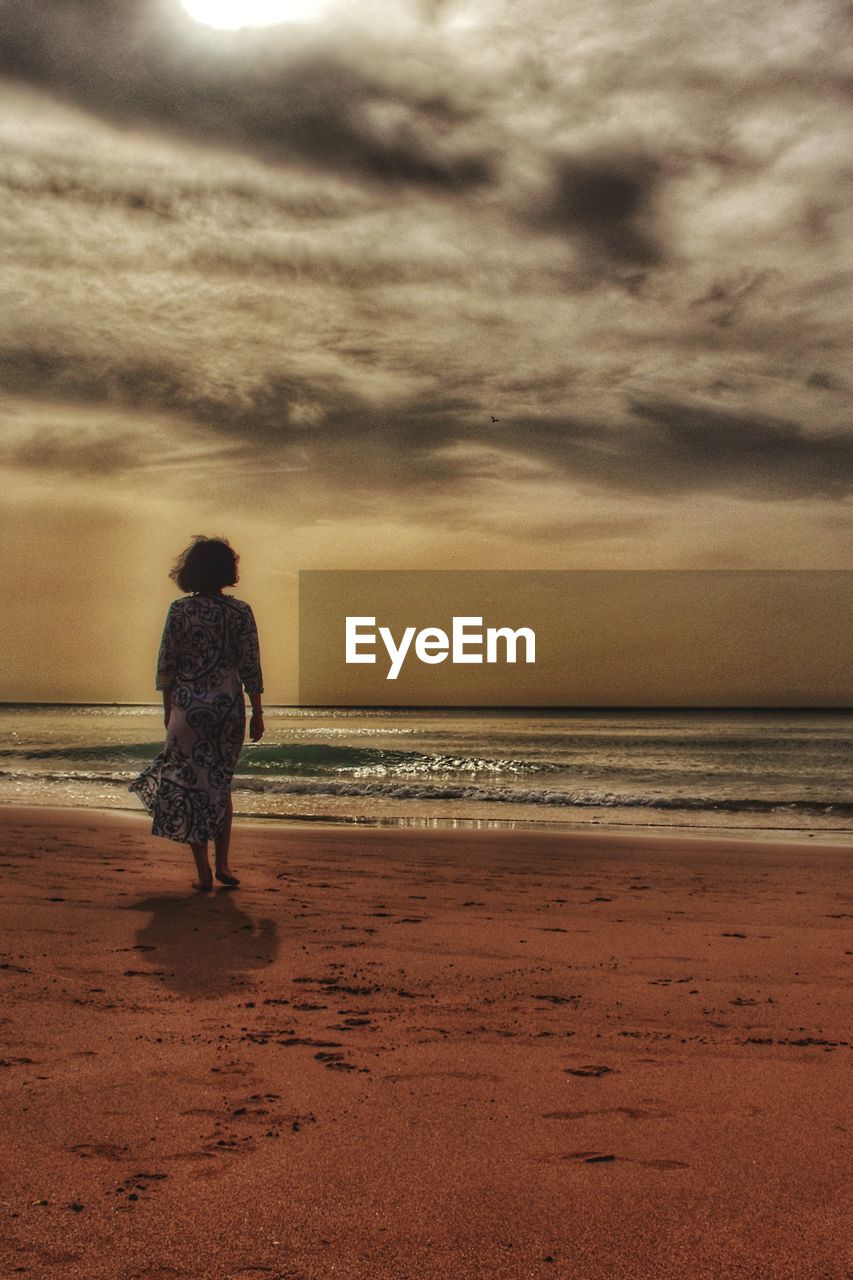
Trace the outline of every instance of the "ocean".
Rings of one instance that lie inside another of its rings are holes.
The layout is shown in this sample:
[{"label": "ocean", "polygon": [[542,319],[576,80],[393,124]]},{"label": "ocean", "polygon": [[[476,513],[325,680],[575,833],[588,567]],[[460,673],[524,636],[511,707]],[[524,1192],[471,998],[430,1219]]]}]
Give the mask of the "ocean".
[{"label": "ocean", "polygon": [[[853,835],[853,712],[782,710],[482,710],[293,708],[272,706],[265,710],[266,734],[262,743],[245,745],[232,788],[236,815],[267,819],[431,826],[605,828],[790,837],[811,833],[833,842],[850,842]],[[154,705],[44,705],[0,704],[0,802],[145,811],[126,785],[163,747],[162,709]]]}]

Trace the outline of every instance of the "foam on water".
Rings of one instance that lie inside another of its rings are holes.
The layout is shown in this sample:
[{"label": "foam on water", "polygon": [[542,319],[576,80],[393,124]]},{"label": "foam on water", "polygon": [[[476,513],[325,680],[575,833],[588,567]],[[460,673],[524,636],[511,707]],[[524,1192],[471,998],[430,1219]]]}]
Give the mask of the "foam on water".
[{"label": "foam on water", "polygon": [[[598,824],[812,832],[853,836],[853,789],[849,780],[853,747],[853,713],[828,711],[491,711],[303,709],[268,708],[265,741],[245,746],[234,782],[235,810],[256,816],[416,823],[449,822],[579,825]],[[155,706],[24,706],[0,705],[0,801],[136,808],[126,785],[163,746],[162,712]]]}]

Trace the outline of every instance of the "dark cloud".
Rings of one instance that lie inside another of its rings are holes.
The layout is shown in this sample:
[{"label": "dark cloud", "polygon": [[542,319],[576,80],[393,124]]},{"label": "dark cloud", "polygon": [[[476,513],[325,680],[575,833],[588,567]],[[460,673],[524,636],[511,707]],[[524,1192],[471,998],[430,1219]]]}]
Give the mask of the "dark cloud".
[{"label": "dark cloud", "polygon": [[697,488],[713,488],[742,497],[773,498],[846,498],[853,493],[853,429],[820,432],[805,431],[798,423],[670,404],[639,403],[632,408],[647,425],[653,444],[659,442],[667,473],[662,489],[670,485],[689,490],[689,476],[701,475],[705,483]]},{"label": "dark cloud", "polygon": [[[229,479],[238,487],[243,470],[288,463],[320,481],[373,500],[385,493],[440,497],[465,490],[474,481],[512,473],[514,459],[537,466],[539,479],[561,479],[611,492],[641,496],[710,493],[770,501],[798,498],[843,499],[853,494],[853,429],[813,433],[790,421],[665,402],[634,402],[620,420],[608,425],[558,416],[503,419],[495,423],[467,395],[399,400],[389,407],[371,407],[340,381],[274,372],[240,395],[206,390],[175,368],[148,362],[111,362],[28,349],[0,352],[0,388],[22,395],[66,403],[110,405],[173,415],[194,428],[202,427],[229,446]],[[64,452],[56,435],[51,435],[41,447],[37,441],[16,457],[19,465],[74,471],[96,457],[87,444],[71,443]],[[111,470],[149,465],[150,457],[128,444],[129,438],[118,440]],[[316,415],[298,412],[306,403],[316,407]]]},{"label": "dark cloud", "polygon": [[637,267],[655,266],[663,260],[664,254],[657,222],[658,210],[657,202],[663,174],[661,163],[648,155],[590,155],[564,156],[554,162],[552,186],[543,200],[527,214],[530,220],[542,229],[562,231],[581,237],[592,249],[615,262]]},{"label": "dark cloud", "polygon": [[401,183],[444,191],[460,191],[491,181],[493,153],[476,134],[477,111],[450,75],[432,76],[429,64],[397,67],[393,49],[359,57],[359,50],[317,44],[278,29],[232,33],[205,31],[183,14],[177,0],[42,0],[36,5],[0,0],[0,74],[46,89],[114,121],[155,126],[220,146],[238,148],[274,161],[295,160],[385,183]]},{"label": "dark cloud", "polygon": [[29,172],[23,175],[8,171],[0,174],[0,186],[13,197],[46,198],[93,207],[106,207],[153,215],[163,218],[176,217],[176,202],[174,193],[159,193],[143,186],[130,184],[121,186],[115,183],[105,182],[102,177],[92,180],[79,174],[61,173]]},{"label": "dark cloud", "polygon": [[189,413],[194,402],[190,389],[178,370],[143,360],[120,361],[65,353],[38,346],[19,346],[0,351],[0,389],[14,395],[25,395],[35,400],[74,404],[90,403]]},{"label": "dark cloud", "polygon": [[789,421],[665,403],[637,403],[632,411],[645,422],[652,450],[659,449],[664,473],[662,488],[691,489],[690,478],[697,474],[704,482],[694,487],[727,492],[738,496],[777,499],[788,497],[813,497],[843,499],[853,493],[853,429],[848,428],[817,434]]},{"label": "dark cloud", "polygon": [[[207,279],[222,277],[254,278],[276,282],[305,281],[341,286],[351,290],[374,289],[380,286],[417,283],[434,284],[443,278],[453,278],[459,273],[456,264],[444,263],[436,259],[418,259],[400,254],[381,245],[366,245],[356,254],[345,249],[334,251],[317,247],[302,247],[276,251],[246,246],[237,241],[197,248],[186,258],[186,265]],[[339,349],[370,357],[371,349],[339,346]]]},{"label": "dark cloud", "polygon": [[750,299],[764,287],[769,279],[770,273],[749,271],[742,274],[736,279],[715,280],[709,288],[691,304],[695,307],[704,309],[710,323],[723,329],[739,320],[745,307],[749,304]]},{"label": "dark cloud", "polygon": [[[174,366],[146,361],[68,355],[33,347],[0,352],[0,391],[54,403],[122,408],[181,419],[190,427],[204,427],[230,445],[228,482],[239,485],[242,474],[285,461],[311,471],[315,478],[369,490],[437,490],[454,480],[454,469],[440,458],[440,448],[455,442],[463,431],[458,418],[469,407],[464,401],[432,399],[428,407],[413,403],[379,411],[366,407],[357,395],[332,379],[309,378],[298,374],[272,373],[246,391],[230,393],[205,388]],[[64,453],[51,433],[42,452],[39,436],[6,456],[9,462],[49,470],[75,470],[80,445],[71,442]],[[134,453],[123,446],[119,454],[128,472],[151,465],[152,457],[143,447]],[[300,411],[306,403],[320,408],[320,422]]]},{"label": "dark cloud", "polygon": [[555,468],[581,482],[590,482],[627,493],[645,494],[724,493],[735,497],[770,500],[816,497],[840,500],[853,494],[853,429],[812,435],[793,422],[676,404],[647,402],[630,405],[634,420],[611,427],[594,426],[569,420],[539,419],[517,424],[502,434],[506,447],[547,461]]},{"label": "dark cloud", "polygon": [[826,390],[832,390],[836,388],[836,381],[827,373],[823,371],[813,371],[807,379],[807,386],[814,387]]},{"label": "dark cloud", "polygon": [[[11,203],[30,210],[42,203],[52,217],[57,210],[112,211],[155,216],[160,220],[177,221],[202,216],[217,224],[228,211],[254,223],[273,220],[278,224],[330,221],[372,209],[382,197],[365,189],[343,188],[334,176],[302,175],[298,181],[291,172],[284,181],[263,171],[239,178],[225,168],[213,174],[188,171],[177,172],[134,162],[132,151],[123,162],[105,164],[102,156],[85,156],[73,151],[40,151],[7,136],[4,140],[0,187]],[[239,243],[230,247],[236,256],[242,251]]]},{"label": "dark cloud", "polygon": [[7,467],[55,473],[70,477],[88,478],[95,474],[114,476],[126,475],[145,465],[145,456],[143,443],[129,435],[125,437],[92,432],[82,437],[54,429],[40,432],[26,440],[18,442],[4,442],[0,447],[0,460]]}]

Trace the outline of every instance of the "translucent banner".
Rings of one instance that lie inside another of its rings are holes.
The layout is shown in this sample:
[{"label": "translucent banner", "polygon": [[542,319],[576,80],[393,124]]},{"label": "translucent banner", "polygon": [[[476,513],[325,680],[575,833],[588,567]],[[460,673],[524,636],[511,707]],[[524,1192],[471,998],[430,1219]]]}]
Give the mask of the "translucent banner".
[{"label": "translucent banner", "polygon": [[853,692],[849,655],[853,621],[853,570],[367,571],[300,571],[299,695],[301,705],[375,706],[614,707],[643,706],[778,707],[851,707]]}]

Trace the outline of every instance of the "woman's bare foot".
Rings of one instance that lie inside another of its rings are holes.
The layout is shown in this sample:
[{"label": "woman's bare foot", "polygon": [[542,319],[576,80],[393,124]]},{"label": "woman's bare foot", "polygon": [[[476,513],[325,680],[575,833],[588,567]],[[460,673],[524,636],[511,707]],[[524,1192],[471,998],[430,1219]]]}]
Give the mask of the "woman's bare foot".
[{"label": "woman's bare foot", "polygon": [[217,880],[225,886],[230,888],[237,887],[240,882],[238,878],[232,874],[227,866],[223,867],[217,866],[215,874]]},{"label": "woman's bare foot", "polygon": [[208,857],[208,846],[207,841],[189,843],[197,870],[197,879],[192,882],[192,887],[199,891],[206,892],[213,889],[212,873]]}]

